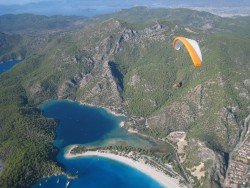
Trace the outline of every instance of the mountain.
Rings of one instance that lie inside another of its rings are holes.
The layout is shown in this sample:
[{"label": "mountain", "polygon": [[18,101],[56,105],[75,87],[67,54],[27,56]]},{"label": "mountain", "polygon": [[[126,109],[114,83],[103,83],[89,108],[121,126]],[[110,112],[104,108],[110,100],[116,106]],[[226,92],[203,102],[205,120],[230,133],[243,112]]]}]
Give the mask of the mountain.
[{"label": "mountain", "polygon": [[44,0],[38,2],[22,4],[13,4],[7,3],[0,5],[0,14],[15,14],[30,13],[44,15],[74,15],[87,16],[89,17],[97,15],[109,13],[113,13],[120,10],[137,6],[146,6],[150,8],[197,8],[218,14],[225,13],[223,14],[228,16],[244,14],[249,15],[250,11],[249,10],[250,4],[248,0],[241,0],[237,1],[231,0],[205,0],[201,1],[195,0],[167,0],[169,1],[161,0],[131,0],[121,1],[107,0],[103,1],[99,0],[84,0],[86,1],[78,0],[62,0],[48,1]]},{"label": "mountain", "polygon": [[[53,16],[49,17],[40,15],[25,14],[17,15],[9,14],[5,14],[7,15],[2,15],[0,18],[0,22],[1,32],[20,34],[31,35],[31,34],[35,35],[37,33],[40,35],[50,34],[53,33],[58,32],[62,30],[64,31],[71,30],[79,28],[83,28],[88,22],[89,19],[85,18],[86,17],[74,16]],[[43,32],[45,33],[40,33]]]},{"label": "mountain", "polygon": [[[0,176],[0,187],[24,187],[33,183],[40,177],[64,171],[54,162],[56,151],[51,144],[54,137],[53,131],[56,124],[54,120],[44,118],[37,106],[43,102],[52,99],[66,98],[90,104],[107,107],[112,110],[128,114],[128,120],[125,124],[125,129],[134,129],[145,135],[164,141],[172,143],[176,148],[176,155],[179,156],[181,169],[175,168],[179,173],[186,177],[188,183],[195,187],[222,187],[226,176],[226,172],[231,160],[231,156],[248,136],[246,120],[249,114],[249,73],[250,65],[248,60],[250,54],[249,17],[223,18],[209,13],[182,9],[151,9],[143,7],[137,7],[109,15],[98,16],[86,22],[84,18],[67,17],[68,19],[48,17],[29,15],[30,20],[38,20],[32,26],[36,34],[31,35],[25,31],[29,23],[16,21],[28,15],[7,16],[0,17],[1,38],[4,44],[10,46],[8,51],[1,51],[0,60],[4,60],[8,57],[18,57],[21,51],[25,51],[21,62],[10,71],[0,76],[0,108],[5,110],[0,110],[0,157],[4,162],[4,169]],[[203,55],[203,67],[199,69],[194,69],[187,55],[181,56],[173,50],[172,44],[173,38],[178,35],[183,35],[199,41]],[[84,23],[78,27],[71,27],[71,20]],[[183,81],[183,86],[179,89],[173,87],[179,81]],[[7,19],[15,20],[9,26]],[[58,32],[44,32],[52,29]],[[181,131],[183,137],[177,137]],[[62,22],[68,26],[64,29]]]},{"label": "mountain", "polygon": [[46,46],[48,42],[53,36],[64,35],[63,32],[69,32],[73,30],[75,31],[83,28],[91,22],[92,20],[84,17],[74,16],[52,16],[50,17],[38,15],[26,14],[16,15],[9,14],[0,16],[0,55],[2,56],[0,61],[11,59],[23,59],[26,55],[27,51],[35,53],[36,51],[41,49]]},{"label": "mountain", "polygon": [[16,57],[18,56],[12,54],[8,54],[9,51],[11,51],[13,52],[15,48],[15,45],[13,44],[17,44],[20,43],[22,39],[21,40],[21,36],[17,35],[11,35],[4,33],[0,33],[0,53],[1,57],[3,54],[2,60],[15,59],[19,59],[19,57]]}]

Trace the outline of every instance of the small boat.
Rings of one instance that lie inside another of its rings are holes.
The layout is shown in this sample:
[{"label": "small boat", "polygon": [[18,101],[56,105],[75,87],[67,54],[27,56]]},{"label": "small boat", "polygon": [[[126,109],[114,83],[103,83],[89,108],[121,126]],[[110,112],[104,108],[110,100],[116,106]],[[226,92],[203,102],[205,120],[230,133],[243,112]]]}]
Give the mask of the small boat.
[{"label": "small boat", "polygon": [[70,182],[71,181],[67,181],[66,186],[66,188],[69,186]]},{"label": "small boat", "polygon": [[57,184],[60,182],[60,179],[58,177]]}]

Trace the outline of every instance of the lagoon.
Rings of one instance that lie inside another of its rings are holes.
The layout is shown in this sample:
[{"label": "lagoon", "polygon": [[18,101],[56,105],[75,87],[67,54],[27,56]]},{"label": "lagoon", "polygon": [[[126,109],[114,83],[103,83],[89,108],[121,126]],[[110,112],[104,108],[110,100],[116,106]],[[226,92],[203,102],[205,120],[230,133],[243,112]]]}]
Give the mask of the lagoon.
[{"label": "lagoon", "polygon": [[120,162],[106,158],[94,156],[74,158],[69,159],[64,156],[67,149],[70,145],[79,144],[89,146],[93,146],[114,145],[118,143],[128,144],[136,146],[149,146],[153,143],[149,141],[132,134],[130,134],[124,129],[119,126],[119,123],[124,120],[125,116],[115,116],[111,114],[103,108],[92,107],[66,100],[55,100],[40,106],[44,115],[49,118],[55,118],[59,123],[56,132],[56,138],[54,145],[60,149],[60,152],[57,157],[57,161],[64,167],[67,173],[78,177],[75,179],[69,179],[65,176],[55,176],[48,178],[42,179],[36,183],[33,187],[46,187],[50,188],[63,187],[71,187],[75,188],[84,187],[106,187],[110,188],[121,187],[153,187],[157,188],[162,186],[150,177],[138,170]]},{"label": "lagoon", "polygon": [[119,122],[119,119],[114,116],[111,116],[108,112],[103,109],[80,105],[80,104],[75,102],[64,100],[54,101],[43,105],[41,107],[43,113],[46,117],[53,118],[59,121],[59,124],[56,130],[56,139],[54,143],[58,148],[62,148],[69,145],[78,144],[84,144],[92,142],[102,138],[109,132],[114,129]]}]

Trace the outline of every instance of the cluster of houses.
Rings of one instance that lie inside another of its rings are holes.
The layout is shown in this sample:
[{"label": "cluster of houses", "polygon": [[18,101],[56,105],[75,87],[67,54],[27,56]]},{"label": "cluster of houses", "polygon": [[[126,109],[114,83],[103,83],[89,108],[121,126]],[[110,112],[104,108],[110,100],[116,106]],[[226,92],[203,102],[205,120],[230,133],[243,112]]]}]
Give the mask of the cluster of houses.
[{"label": "cluster of houses", "polygon": [[227,177],[225,185],[226,188],[236,188],[241,187],[245,188],[246,187],[250,187],[250,142],[246,142],[232,157],[232,159],[227,172]]}]

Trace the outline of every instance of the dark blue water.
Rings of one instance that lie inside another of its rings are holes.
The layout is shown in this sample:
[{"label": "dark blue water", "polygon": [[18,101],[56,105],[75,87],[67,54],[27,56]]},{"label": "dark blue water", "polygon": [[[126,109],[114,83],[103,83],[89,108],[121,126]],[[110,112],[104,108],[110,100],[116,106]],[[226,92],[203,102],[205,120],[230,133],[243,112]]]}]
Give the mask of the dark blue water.
[{"label": "dark blue water", "polygon": [[68,183],[68,187],[75,188],[126,188],[130,187],[145,188],[158,188],[163,187],[152,179],[145,175],[141,172],[131,167],[119,162],[105,158],[99,157],[84,157],[72,159],[66,159],[62,156],[61,161],[65,166],[68,172],[79,177],[76,179],[68,179],[64,176],[53,177],[49,179],[44,179],[38,182],[34,187],[35,188],[45,187],[54,188],[60,188],[65,187]]},{"label": "dark blue water", "polygon": [[110,159],[99,157],[82,157],[70,159],[66,159],[64,156],[67,146],[74,144],[80,144],[92,146],[109,145],[116,144],[120,142],[124,142],[135,145],[151,145],[148,142],[134,135],[128,134],[124,129],[119,127],[119,123],[125,117],[117,117],[110,114],[104,109],[80,105],[78,103],[65,100],[61,100],[48,103],[41,106],[42,111],[46,117],[54,118],[58,120],[59,124],[56,131],[56,139],[54,144],[61,150],[56,160],[65,167],[67,173],[77,177],[74,179],[67,178],[66,176],[53,176],[49,178],[42,179],[33,186],[35,188],[41,187],[45,188],[57,188],[65,187],[80,188],[84,187],[89,188],[107,188],[128,187],[157,188],[162,186],[143,173],[131,167],[119,162]]},{"label": "dark blue water", "polygon": [[59,125],[56,131],[56,139],[54,143],[58,148],[63,148],[70,145],[75,144],[83,144],[93,146],[115,145],[120,142],[136,146],[150,146],[152,143],[135,135],[130,134],[124,129],[119,126],[119,123],[126,117],[120,117],[114,116],[105,110],[101,108],[87,106],[81,105],[79,103],[66,100],[57,100],[44,104],[40,106],[45,116],[50,118],[54,118],[59,121]]},{"label": "dark blue water", "polygon": [[12,68],[12,67],[18,63],[20,63],[18,61],[14,60],[9,60],[11,61],[7,61],[3,63],[0,63],[0,74],[1,74],[7,71]]},{"label": "dark blue water", "polygon": [[41,106],[42,109],[45,116],[59,120],[59,125],[56,131],[56,140],[54,144],[58,147],[62,148],[69,145],[76,144],[84,144],[92,142],[102,138],[109,132],[116,128],[118,123],[120,122],[120,119],[114,116],[111,116],[108,112],[103,109],[86,106],[81,105],[77,103],[65,100],[59,101],[54,101]]}]

